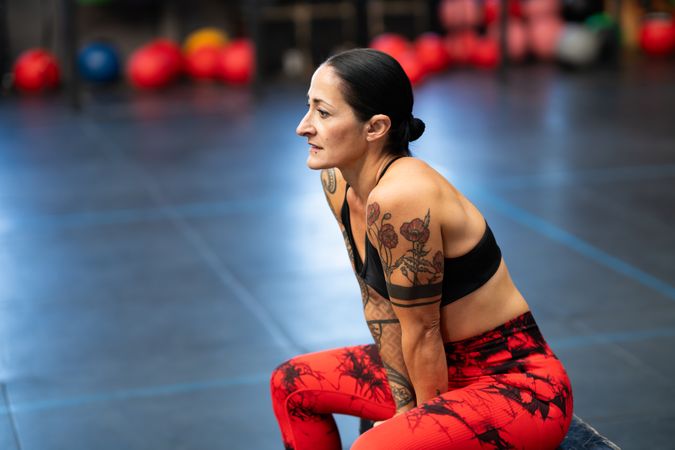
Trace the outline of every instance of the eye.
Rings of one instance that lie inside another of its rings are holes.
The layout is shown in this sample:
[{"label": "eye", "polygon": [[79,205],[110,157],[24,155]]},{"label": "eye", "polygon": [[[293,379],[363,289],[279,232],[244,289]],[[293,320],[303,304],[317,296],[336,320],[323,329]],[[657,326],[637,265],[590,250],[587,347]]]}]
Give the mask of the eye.
[{"label": "eye", "polygon": [[329,116],[329,113],[320,109],[317,109],[318,112],[321,118],[325,118]]}]

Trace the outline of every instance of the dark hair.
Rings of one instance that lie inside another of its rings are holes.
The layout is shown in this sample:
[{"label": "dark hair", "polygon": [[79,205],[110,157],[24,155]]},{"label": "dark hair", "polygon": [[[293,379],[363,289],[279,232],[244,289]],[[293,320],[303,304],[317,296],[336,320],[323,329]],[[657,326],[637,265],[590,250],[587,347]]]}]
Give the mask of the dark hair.
[{"label": "dark hair", "polygon": [[396,60],[385,53],[372,49],[359,48],[342,52],[328,58],[324,64],[330,66],[342,81],[340,88],[347,103],[352,107],[358,119],[365,122],[378,113],[388,115],[391,121],[391,128],[384,148],[389,154],[410,156],[409,142],[418,139],[425,130],[425,122],[412,116],[413,98],[412,88],[409,78]]}]

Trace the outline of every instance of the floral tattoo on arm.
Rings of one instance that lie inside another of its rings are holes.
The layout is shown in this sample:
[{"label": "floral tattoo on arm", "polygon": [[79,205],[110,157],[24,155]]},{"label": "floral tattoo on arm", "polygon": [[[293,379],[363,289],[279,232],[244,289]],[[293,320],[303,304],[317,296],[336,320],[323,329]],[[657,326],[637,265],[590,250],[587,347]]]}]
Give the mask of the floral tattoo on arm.
[{"label": "floral tattoo on arm", "polygon": [[[430,209],[423,218],[415,218],[409,222],[404,222],[399,230],[401,241],[394,227],[390,222],[393,214],[386,212],[381,215],[381,210],[378,203],[374,202],[367,206],[367,219],[369,238],[377,243],[389,291],[394,297],[404,300],[412,300],[425,297],[432,297],[441,293],[444,262],[443,252],[439,250],[429,259],[430,251],[426,245],[430,236]],[[412,287],[407,287],[391,284],[391,276],[397,269],[408,281]],[[407,242],[410,247],[405,250],[395,261],[391,251],[399,246],[400,241]]]}]

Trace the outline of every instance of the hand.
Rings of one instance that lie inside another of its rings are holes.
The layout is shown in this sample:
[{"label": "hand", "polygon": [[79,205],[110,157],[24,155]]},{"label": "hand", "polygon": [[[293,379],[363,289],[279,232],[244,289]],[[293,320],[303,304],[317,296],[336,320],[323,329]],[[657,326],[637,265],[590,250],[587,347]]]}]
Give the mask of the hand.
[{"label": "hand", "polygon": [[[414,405],[411,405],[403,409],[398,410],[394,415],[392,418],[404,413],[414,407]],[[383,421],[375,421],[373,424],[373,428],[387,421],[385,420],[381,420]]]}]

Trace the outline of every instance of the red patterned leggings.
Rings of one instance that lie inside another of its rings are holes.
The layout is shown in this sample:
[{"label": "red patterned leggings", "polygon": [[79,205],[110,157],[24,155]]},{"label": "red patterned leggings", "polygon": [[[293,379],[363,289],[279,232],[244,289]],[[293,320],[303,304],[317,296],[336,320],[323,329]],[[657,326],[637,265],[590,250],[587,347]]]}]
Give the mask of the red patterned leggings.
[{"label": "red patterned leggings", "polygon": [[385,422],[361,435],[352,446],[352,450],[517,449],[555,449],[563,439],[572,418],[572,395],[569,380],[563,367],[542,337],[532,315],[528,312],[491,331],[479,336],[445,344],[449,378],[449,391],[393,418],[395,407],[384,369],[376,347],[372,344],[331,350],[299,356],[280,365],[272,374],[271,385],[273,406],[287,450],[341,450],[341,441],[331,413],[347,414]]}]

